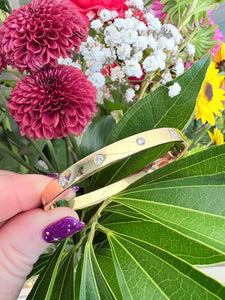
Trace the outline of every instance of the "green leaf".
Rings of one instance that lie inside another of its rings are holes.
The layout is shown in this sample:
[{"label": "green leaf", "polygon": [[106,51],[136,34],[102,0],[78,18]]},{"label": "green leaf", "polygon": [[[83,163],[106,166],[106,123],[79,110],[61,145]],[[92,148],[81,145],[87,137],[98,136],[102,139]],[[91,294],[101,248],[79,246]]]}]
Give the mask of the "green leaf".
[{"label": "green leaf", "polygon": [[104,104],[106,108],[109,112],[117,110],[121,110],[125,113],[127,110],[126,106],[124,104],[117,102],[113,102],[107,99],[104,99]]},{"label": "green leaf", "polygon": [[7,12],[10,13],[12,12],[12,9],[10,4],[8,0],[1,0],[0,3],[0,9],[2,9],[2,10]]},{"label": "green leaf", "polygon": [[144,243],[138,243],[134,240],[128,240],[120,236],[109,232],[108,237],[111,247],[115,266],[120,286],[124,299],[140,300],[154,300],[169,299],[173,300],[182,299],[225,299],[225,288],[219,283],[205,275],[188,264],[165,251],[160,250],[156,247],[151,246]]},{"label": "green leaf", "polygon": [[126,209],[124,209],[121,216],[120,211],[116,212],[115,210],[111,218],[103,220],[104,227],[105,227],[116,233],[121,235],[126,238],[132,238],[138,241],[142,241],[151,245],[153,245],[170,253],[177,256],[186,261],[192,264],[199,265],[216,263],[225,261],[225,255],[223,255],[219,252],[210,247],[206,246],[205,244],[189,238],[186,236],[170,228],[163,225],[156,221],[130,218],[129,216],[124,215]]},{"label": "green leaf", "polygon": [[76,268],[75,277],[75,298],[73,299],[78,300],[80,299],[80,291],[82,275],[83,263],[83,258],[82,256]]},{"label": "green leaf", "polygon": [[150,174],[149,174],[138,180],[128,187],[131,188],[142,185],[146,183],[162,181],[172,179],[182,178],[200,175],[211,175],[220,173],[225,172],[225,144],[220,146],[213,146],[208,149],[179,160],[178,160],[159,169]]},{"label": "green leaf", "polygon": [[94,251],[91,243],[87,242],[85,247],[84,260],[82,271],[82,278],[80,290],[80,300],[86,300],[105,299],[109,300],[112,299],[116,299],[116,298],[112,291],[110,286],[106,280],[100,268],[94,253]]},{"label": "green leaf", "polygon": [[20,80],[21,78],[21,73],[18,72],[20,71],[14,70],[9,70],[11,71],[3,69],[1,74],[0,75],[0,80],[3,81],[14,81],[16,82]]},{"label": "green leaf", "polygon": [[[211,56],[209,53],[183,74],[176,79],[175,81],[179,83],[182,89],[180,94],[172,99],[168,95],[168,87],[162,86],[143,99],[138,102],[125,113],[123,117],[114,128],[108,140],[107,145],[134,134],[151,129],[165,127],[174,127],[182,130],[188,123],[193,114],[194,109],[196,104],[196,100],[207,70],[211,60]],[[129,175],[143,168],[148,164],[155,160],[170,149],[168,145],[164,145],[139,153],[117,163],[103,170],[93,177],[92,184],[92,189],[96,189],[107,184],[109,184]]]},{"label": "green leaf", "polygon": [[116,272],[113,261],[112,256],[111,250],[106,248],[104,249],[99,250],[101,251],[96,251],[96,257],[100,268],[110,286],[110,287],[114,293],[116,298],[116,300],[123,300],[119,285],[117,278]]},{"label": "green leaf", "polygon": [[48,254],[43,254],[39,257],[38,261],[34,264],[33,268],[29,275],[28,274],[27,279],[31,278],[32,277],[40,274],[49,260],[52,255],[53,254],[46,253]]},{"label": "green leaf", "polygon": [[84,157],[94,152],[103,147],[110,133],[115,125],[115,121],[112,116],[108,115],[95,120],[90,124],[85,132],[80,145],[80,149],[82,157]]},{"label": "green leaf", "polygon": [[57,273],[64,251],[67,241],[67,240],[61,244],[52,256],[48,264],[47,264],[35,283],[32,289],[27,298],[27,300],[50,300]]},{"label": "green leaf", "polygon": [[52,292],[50,299],[53,300],[57,299],[58,300],[74,300],[74,252],[70,251],[63,260],[60,266],[60,269],[55,280],[54,286]]},{"label": "green leaf", "polygon": [[208,176],[198,176],[194,177],[168,180],[163,182],[148,184],[135,189],[130,190],[119,195],[112,197],[112,200],[121,203],[158,222],[192,239],[199,241],[207,246],[212,248],[223,254],[225,253],[225,242],[224,238],[225,234],[225,214],[224,205],[225,183],[225,173]]}]

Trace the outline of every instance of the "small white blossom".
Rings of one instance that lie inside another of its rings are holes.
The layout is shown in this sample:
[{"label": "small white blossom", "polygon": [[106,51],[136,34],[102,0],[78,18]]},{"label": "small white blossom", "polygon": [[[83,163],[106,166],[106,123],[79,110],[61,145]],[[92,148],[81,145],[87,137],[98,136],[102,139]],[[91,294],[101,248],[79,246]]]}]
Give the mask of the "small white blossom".
[{"label": "small white blossom", "polygon": [[137,51],[137,53],[136,51],[132,57],[134,59],[138,61],[141,61],[143,57],[143,52],[141,51]]},{"label": "small white blossom", "polygon": [[171,86],[169,88],[169,97],[173,98],[174,97],[180,94],[181,88],[181,86],[176,82]]},{"label": "small white blossom", "polygon": [[99,72],[95,72],[97,73],[94,73],[88,77],[88,80],[92,82],[93,86],[95,86],[97,88],[101,87],[105,85],[105,77]]},{"label": "small white blossom", "polygon": [[146,24],[142,21],[138,21],[136,25],[136,29],[139,33],[140,34],[146,34],[147,32],[147,28]]},{"label": "small white blossom", "polygon": [[147,38],[148,44],[151,49],[156,50],[158,47],[158,43],[154,37],[152,37],[154,36],[150,34]]},{"label": "small white blossom", "polygon": [[125,18],[131,18],[133,15],[133,13],[132,9],[129,9],[125,11]]},{"label": "small white blossom", "polygon": [[91,49],[90,53],[92,57],[95,61],[101,61],[104,57],[104,53],[100,47],[95,47]]},{"label": "small white blossom", "polygon": [[102,70],[103,66],[103,64],[98,61],[92,60],[94,61],[89,61],[89,68],[90,72],[94,73],[96,72],[100,72]]},{"label": "small white blossom", "polygon": [[195,52],[195,46],[191,43],[189,42],[186,47],[185,50],[188,54],[189,55],[192,57],[194,56]]},{"label": "small white blossom", "polygon": [[158,64],[159,68],[162,70],[164,70],[166,66],[165,62],[167,57],[167,55],[161,50],[159,49],[154,51],[154,56],[156,57]]},{"label": "small white blossom", "polygon": [[167,70],[163,73],[162,73],[161,77],[161,81],[164,85],[165,84],[170,81],[172,81],[172,77],[170,72],[171,71]]},{"label": "small white blossom", "polygon": [[175,66],[175,70],[176,76],[178,76],[184,73],[184,64],[181,58],[177,58],[179,59],[177,60]]},{"label": "small white blossom", "polygon": [[121,81],[125,76],[125,75],[120,66],[117,66],[111,69],[111,79],[113,82],[118,80],[120,83]]},{"label": "small white blossom", "polygon": [[125,4],[129,7],[134,7],[140,10],[143,10],[144,8],[144,4],[142,0],[128,0],[130,1],[126,1]]},{"label": "small white blossom", "polygon": [[58,63],[61,64],[69,66],[77,67],[75,68],[81,69],[81,65],[77,62],[73,62],[71,58],[68,57],[64,59],[61,57],[58,59]]},{"label": "small white blossom", "polygon": [[116,11],[111,11],[111,18],[112,20],[116,18],[118,16],[118,12]]},{"label": "small white blossom", "polygon": [[136,19],[134,17],[123,19],[125,20],[124,23],[124,28],[127,29],[135,30],[136,28],[135,29]]},{"label": "small white blossom", "polygon": [[132,47],[128,44],[124,43],[123,42],[119,48],[118,46],[117,53],[118,57],[120,60],[124,60],[128,58],[130,58],[131,48]]},{"label": "small white blossom", "polygon": [[125,60],[125,66],[123,67],[123,71],[124,71],[126,75],[131,76],[133,76],[139,78],[141,77],[143,73],[140,65],[137,60],[131,59],[129,60]]},{"label": "small white blossom", "polygon": [[129,102],[133,101],[133,99],[135,96],[135,92],[132,88],[128,88],[126,91],[125,96],[126,99],[128,103]]},{"label": "small white blossom", "polygon": [[161,24],[160,20],[153,15],[154,14],[148,13],[144,15],[145,19],[148,24],[148,26],[151,30],[156,32],[158,33],[161,29]]},{"label": "small white blossom", "polygon": [[181,35],[176,26],[175,26],[171,24],[164,24],[162,27],[165,32],[167,33],[171,33],[175,40],[177,44],[180,44],[183,39],[182,35]]},{"label": "small white blossom", "polygon": [[107,9],[103,9],[102,11],[101,9],[100,15],[99,15],[101,19],[103,22],[107,22],[112,19],[112,17],[111,12]]},{"label": "small white blossom", "polygon": [[113,25],[118,29],[120,30],[124,27],[125,21],[125,19],[121,18],[116,18],[114,21]]},{"label": "small white blossom", "polygon": [[132,30],[125,30],[123,33],[123,39],[125,43],[129,44],[133,44],[137,39],[138,35],[136,31]]},{"label": "small white blossom", "polygon": [[93,20],[90,25],[91,28],[97,31],[101,29],[103,27],[103,23],[98,19],[94,20]]},{"label": "small white blossom", "polygon": [[112,57],[112,53],[110,49],[108,48],[104,48],[102,49],[104,57],[107,58],[111,58]]},{"label": "small white blossom", "polygon": [[153,55],[151,55],[147,57],[143,62],[143,67],[146,72],[156,71],[159,67],[158,61],[156,57]]},{"label": "small white blossom", "polygon": [[148,47],[148,39],[147,41],[146,36],[138,36],[135,42],[135,45],[137,49],[144,50]]},{"label": "small white blossom", "polygon": [[119,32],[115,26],[111,25],[107,27],[106,27],[104,31],[105,37],[105,42],[110,45],[111,44],[121,44],[121,43],[123,39],[121,32]]},{"label": "small white blossom", "polygon": [[174,49],[175,45],[175,40],[173,38],[169,38],[169,39],[164,36],[161,36],[158,40],[158,44],[159,48],[170,51]]}]

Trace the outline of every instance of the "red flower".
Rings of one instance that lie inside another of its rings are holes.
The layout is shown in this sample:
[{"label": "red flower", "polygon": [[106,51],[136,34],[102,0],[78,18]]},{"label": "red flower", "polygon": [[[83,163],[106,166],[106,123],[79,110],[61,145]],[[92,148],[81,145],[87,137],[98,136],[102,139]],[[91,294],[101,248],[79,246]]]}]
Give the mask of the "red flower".
[{"label": "red flower", "polygon": [[71,1],[77,8],[80,13],[84,15],[84,20],[86,17],[86,13],[88,13],[90,11],[94,11],[96,12],[98,10],[107,9],[113,11],[117,11],[121,17],[121,15],[126,9],[127,11],[127,5],[126,7],[125,2],[128,0],[71,0]]},{"label": "red flower", "polygon": [[92,119],[93,115],[96,110],[96,90],[84,74],[78,69],[71,66],[60,65],[56,67],[45,66],[38,72],[33,72],[28,76],[21,79],[11,93],[11,99],[8,104],[9,108],[9,112],[18,124],[21,134],[36,139],[40,139],[45,138],[49,139],[56,138],[61,138],[68,135],[70,131],[77,136],[81,134],[88,121]]},{"label": "red flower", "polygon": [[81,42],[86,40],[88,33],[88,28],[80,14],[77,10],[69,1],[51,0],[33,0],[31,3],[23,5],[20,9],[14,10],[4,22],[0,28],[0,46],[5,56],[7,63],[12,65],[12,67],[17,67],[20,72],[33,70],[38,70],[42,66],[49,63],[54,65],[57,59],[61,56],[64,58],[72,56],[70,51],[73,47],[75,52],[78,52]]}]

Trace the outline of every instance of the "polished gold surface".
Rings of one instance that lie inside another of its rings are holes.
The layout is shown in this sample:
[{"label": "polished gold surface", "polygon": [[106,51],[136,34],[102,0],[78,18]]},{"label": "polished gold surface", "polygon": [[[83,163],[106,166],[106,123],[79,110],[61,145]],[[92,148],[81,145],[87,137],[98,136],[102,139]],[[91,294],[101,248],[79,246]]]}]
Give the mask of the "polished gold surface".
[{"label": "polished gold surface", "polygon": [[[121,140],[105,147],[87,156],[65,170],[49,183],[44,190],[42,196],[42,200],[45,210],[48,210],[57,201],[62,198],[64,192],[68,189],[84,179],[104,168],[122,159],[144,150],[160,145],[173,142],[185,142],[182,134],[179,130],[172,128],[161,128],[140,133]],[[113,184],[88,194],[76,197],[75,202],[74,209],[78,209],[89,206],[102,201],[124,189],[129,185],[146,174],[148,172],[152,171],[162,165],[162,160],[165,164],[165,156],[164,156],[149,166],[148,171],[146,169],[133,175],[123,179]],[[173,160],[171,154],[168,158],[166,164],[172,160]],[[183,154],[186,145],[183,148],[182,152]],[[180,156],[181,152],[177,155]]]}]

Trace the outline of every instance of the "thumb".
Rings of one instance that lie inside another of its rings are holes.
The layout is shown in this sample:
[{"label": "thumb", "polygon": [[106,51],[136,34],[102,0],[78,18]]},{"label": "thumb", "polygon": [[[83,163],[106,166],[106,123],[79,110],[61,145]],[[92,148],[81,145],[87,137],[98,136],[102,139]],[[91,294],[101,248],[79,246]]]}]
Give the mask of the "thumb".
[{"label": "thumb", "polygon": [[3,299],[13,300],[17,298],[28,274],[29,274],[32,269],[33,264],[35,263],[42,252],[48,247],[50,243],[64,239],[80,230],[84,227],[84,223],[78,221],[78,215],[71,209],[61,207],[45,212],[40,207],[32,210],[20,213],[12,218],[0,227],[0,294]]}]

